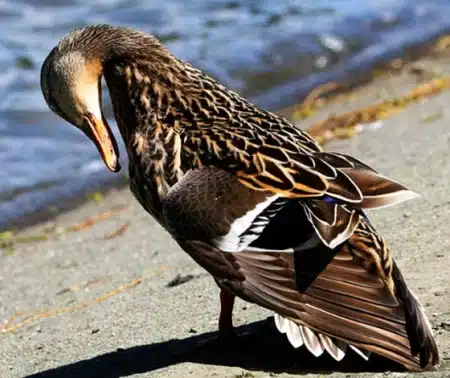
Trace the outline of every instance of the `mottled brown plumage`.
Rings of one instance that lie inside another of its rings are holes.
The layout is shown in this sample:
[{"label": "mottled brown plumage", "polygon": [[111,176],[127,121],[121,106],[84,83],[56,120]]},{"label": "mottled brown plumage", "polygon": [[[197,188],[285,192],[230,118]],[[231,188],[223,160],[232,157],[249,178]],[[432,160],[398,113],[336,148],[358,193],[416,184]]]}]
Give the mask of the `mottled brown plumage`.
[{"label": "mottled brown plumage", "polygon": [[397,361],[412,370],[432,369],[439,361],[437,348],[427,319],[420,305],[406,285],[388,247],[363,213],[363,208],[375,208],[400,202],[416,196],[402,185],[384,177],[363,163],[347,155],[323,152],[311,137],[280,116],[260,109],[197,69],[175,57],[152,36],[129,29],[100,25],[76,30],[62,40],[48,56],[42,67],[41,84],[45,99],[53,111],[85,132],[95,143],[108,167],[113,171],[119,170],[117,144],[101,112],[100,81],[104,76],[110,94],[116,120],[128,151],[131,188],[137,199],[199,264],[211,273],[221,289],[222,308],[219,325],[221,332],[229,332],[232,327],[231,312],[235,295],[273,310],[277,327],[296,348],[304,344],[316,357],[326,351],[337,360],[344,358],[347,344],[364,358],[368,358],[368,352],[375,352]]}]

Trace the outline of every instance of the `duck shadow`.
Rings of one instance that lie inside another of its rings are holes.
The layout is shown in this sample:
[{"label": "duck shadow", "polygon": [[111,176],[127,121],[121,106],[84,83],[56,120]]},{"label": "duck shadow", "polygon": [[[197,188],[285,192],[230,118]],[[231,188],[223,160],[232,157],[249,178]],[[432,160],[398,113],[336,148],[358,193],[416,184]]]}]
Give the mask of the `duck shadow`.
[{"label": "duck shadow", "polygon": [[176,339],[163,342],[122,349],[65,365],[25,377],[26,378],[63,378],[87,377],[105,378],[124,377],[141,373],[146,373],[184,362],[239,367],[248,370],[277,373],[306,374],[330,374],[334,372],[362,372],[405,371],[402,367],[382,357],[372,355],[368,362],[349,350],[346,357],[340,362],[335,361],[325,352],[320,358],[315,358],[304,348],[295,349],[291,347],[285,335],[280,334],[273,324],[273,317],[236,328],[238,337],[230,346],[219,343],[217,339],[218,333],[213,332],[196,335],[183,339]]}]

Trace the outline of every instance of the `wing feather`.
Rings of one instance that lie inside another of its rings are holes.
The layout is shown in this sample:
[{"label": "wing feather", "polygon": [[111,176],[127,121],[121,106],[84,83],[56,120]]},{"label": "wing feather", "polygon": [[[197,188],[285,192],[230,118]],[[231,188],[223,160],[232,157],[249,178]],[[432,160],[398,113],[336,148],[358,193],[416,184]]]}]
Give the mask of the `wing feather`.
[{"label": "wing feather", "polygon": [[[283,330],[294,345],[304,344],[315,356],[329,350],[338,358],[342,358],[343,348],[338,347],[343,341],[365,358],[370,351],[386,356],[413,370],[431,369],[439,361],[437,348],[422,308],[407,288],[384,243],[359,209],[351,208],[349,204],[339,204],[317,199],[300,200],[296,198],[277,202],[272,192],[254,191],[240,184],[237,178],[229,173],[212,168],[206,168],[189,174],[168,193],[163,208],[165,224],[182,247],[202,266],[213,275],[217,283],[244,299],[272,310],[288,322],[278,320],[278,327]],[[258,216],[250,218],[259,225],[247,228],[260,232],[252,243],[233,253],[220,250],[213,242],[217,237],[224,237],[238,220],[247,217],[262,203],[270,203]],[[321,244],[309,243],[315,233],[326,240]],[[339,157],[340,165],[358,164],[348,159]],[[277,251],[277,246],[289,249],[290,253]],[[261,227],[262,217],[268,225]],[[336,235],[342,239],[336,243]],[[283,243],[284,238],[291,244]]]},{"label": "wing feather", "polygon": [[[393,296],[387,284],[383,282],[382,278],[378,278],[376,284],[370,287],[374,274],[368,282],[361,283],[360,264],[356,258],[336,259],[331,262],[303,294],[295,290],[295,268],[292,254],[270,254],[270,258],[259,259],[259,253],[251,252],[221,255],[246,278],[236,281],[228,280],[225,275],[219,274],[216,279],[239,296],[272,310],[284,318],[288,318],[295,323],[317,333],[349,344],[360,351],[363,356],[367,356],[367,351],[371,351],[392,359],[413,370],[430,369],[431,363],[438,361],[435,357],[437,352],[434,342],[427,338],[426,349],[432,348],[427,353],[427,364],[421,364],[419,356],[412,356],[403,303]],[[330,279],[328,272],[333,269],[332,277],[342,269],[342,261],[347,261],[345,272],[355,271],[354,285],[347,284],[335,287],[330,282],[337,283],[334,278]],[[284,266],[283,280],[274,280],[262,271],[265,264],[268,272],[272,271],[271,265]],[[203,248],[209,249],[209,253],[213,253],[208,246],[199,247],[198,242],[191,242],[186,248],[194,256]],[[305,344],[312,346],[312,350],[316,352],[320,349],[312,338],[308,330],[309,340],[303,332],[301,338]],[[199,260],[206,269],[210,269],[210,263],[203,253]],[[301,343],[297,337],[295,343]],[[335,260],[340,261],[335,266]],[[420,327],[421,323],[414,326]]]}]

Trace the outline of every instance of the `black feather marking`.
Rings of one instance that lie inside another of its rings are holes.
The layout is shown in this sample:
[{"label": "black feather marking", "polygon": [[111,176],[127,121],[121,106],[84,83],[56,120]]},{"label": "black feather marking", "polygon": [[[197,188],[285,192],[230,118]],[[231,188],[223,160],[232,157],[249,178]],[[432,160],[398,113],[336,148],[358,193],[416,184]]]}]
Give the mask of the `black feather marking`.
[{"label": "black feather marking", "polygon": [[262,215],[267,215],[270,219],[270,221],[261,234],[250,246],[258,248],[277,250],[282,250],[295,247],[304,243],[309,239],[314,232],[312,226],[304,216],[300,216],[303,212],[301,206],[297,200],[288,200],[280,198],[270,205]]},{"label": "black feather marking", "polygon": [[300,251],[294,251],[294,261],[296,284],[297,290],[302,293],[306,291],[317,277],[327,266],[334,258],[340,249],[340,246],[334,249],[329,249],[324,243],[314,248]]}]

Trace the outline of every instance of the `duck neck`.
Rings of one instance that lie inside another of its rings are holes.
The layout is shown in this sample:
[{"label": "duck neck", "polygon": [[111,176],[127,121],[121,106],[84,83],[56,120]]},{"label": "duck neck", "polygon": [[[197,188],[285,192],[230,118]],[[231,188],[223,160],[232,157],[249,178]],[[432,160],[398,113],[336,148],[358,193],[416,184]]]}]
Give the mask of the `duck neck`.
[{"label": "duck neck", "polygon": [[129,62],[111,60],[104,65],[104,75],[109,91],[117,124],[126,146],[130,164],[130,179],[135,178],[135,186],[132,190],[150,212],[156,215],[161,208],[161,202],[174,184],[180,180],[184,172],[181,166],[181,138],[173,112],[173,105],[167,89],[177,87],[174,83],[162,82],[171,78],[170,74],[162,73],[146,62],[133,61]]}]

